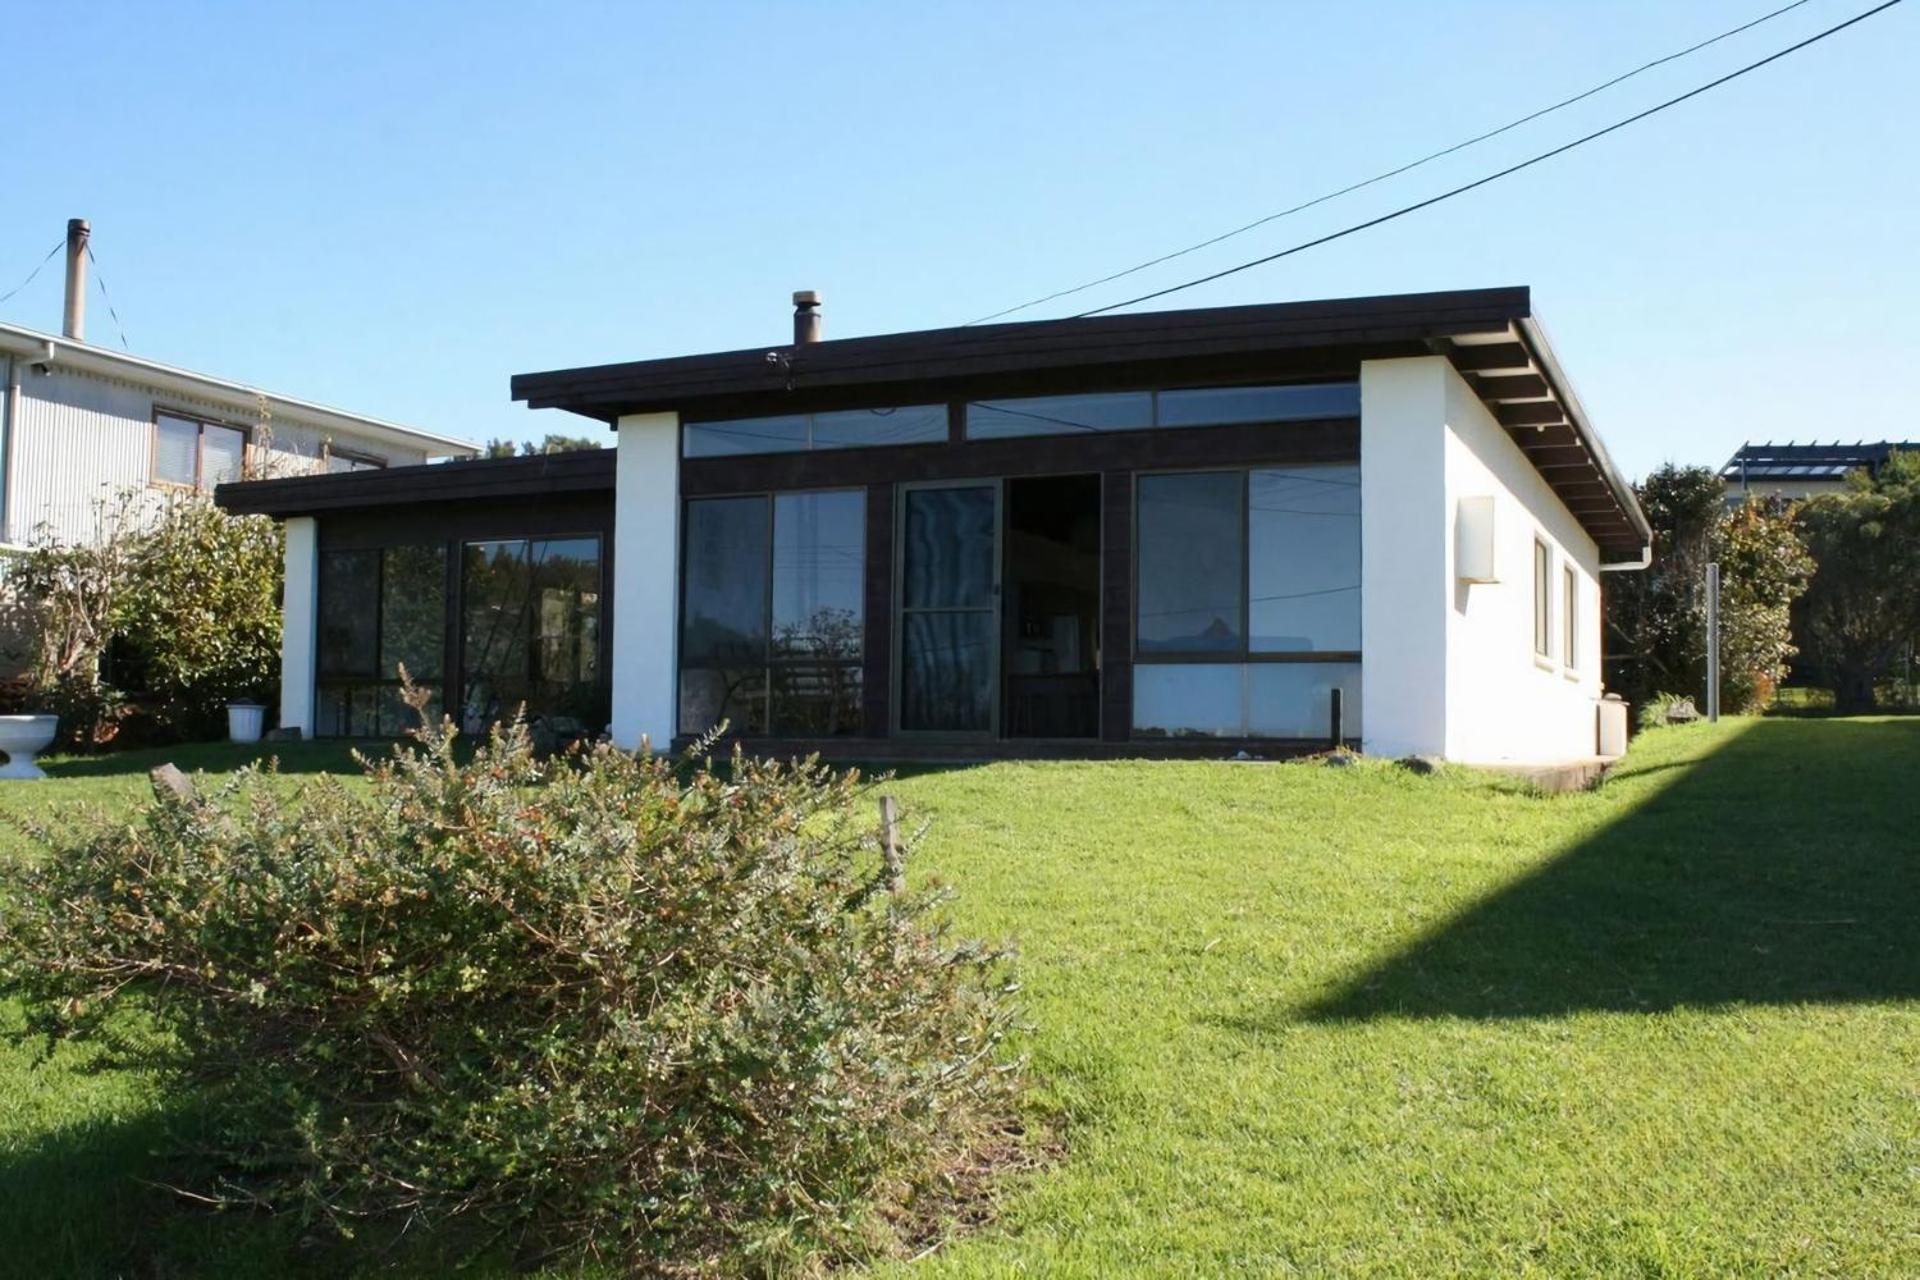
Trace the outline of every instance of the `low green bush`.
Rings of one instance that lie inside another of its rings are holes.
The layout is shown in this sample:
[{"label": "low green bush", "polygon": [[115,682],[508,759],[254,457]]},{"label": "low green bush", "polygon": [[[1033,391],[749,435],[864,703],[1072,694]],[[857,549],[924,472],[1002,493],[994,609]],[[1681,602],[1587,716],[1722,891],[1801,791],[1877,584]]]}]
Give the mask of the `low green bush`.
[{"label": "low green bush", "polygon": [[323,777],[294,791],[253,769],[206,795],[160,795],[131,821],[37,831],[52,855],[8,870],[0,887],[0,985],[25,999],[32,1035],[113,1042],[117,1008],[136,995],[160,1034],[120,1045],[219,1118],[214,1158],[225,1180],[195,1191],[389,1239],[397,1225],[457,1219],[522,1259],[583,1253],[646,1269],[778,1272],[887,1253],[952,1207],[951,1195],[1016,1134],[1021,1068],[1007,1053],[1012,987],[1000,952],[950,935],[937,892],[907,890],[881,858],[867,790],[854,773],[735,757],[721,768],[599,748],[543,762],[520,725],[500,730],[467,759],[445,725],[368,769],[364,787]]},{"label": "low green bush", "polygon": [[1692,701],[1691,696],[1665,692],[1660,692],[1651,696],[1638,707],[1636,714],[1637,728],[1642,731],[1667,725],[1669,712],[1678,704]]}]

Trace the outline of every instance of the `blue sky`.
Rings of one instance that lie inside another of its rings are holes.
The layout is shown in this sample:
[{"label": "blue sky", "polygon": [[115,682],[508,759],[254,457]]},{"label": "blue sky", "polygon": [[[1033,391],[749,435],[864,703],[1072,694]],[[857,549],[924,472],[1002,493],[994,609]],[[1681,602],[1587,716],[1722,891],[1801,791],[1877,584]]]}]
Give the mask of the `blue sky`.
[{"label": "blue sky", "polygon": [[[512,405],[506,382],[517,371],[774,343],[787,333],[792,289],[822,289],[830,337],[953,324],[1192,241],[1454,142],[1785,2],[966,4],[398,5],[33,4],[10,0],[8,183],[0,207],[0,293],[15,285],[75,215],[91,218],[100,267],[135,353],[471,438],[597,429],[590,422]],[[1920,166],[1911,137],[1920,121],[1920,4],[1903,6],[1702,99],[1447,205],[1156,305],[1187,306],[1526,283],[1584,400],[1622,465],[1636,475],[1666,459],[1717,464],[1744,438],[1920,438]],[[1586,132],[1867,8],[1871,0],[1813,0],[1789,15],[1480,147],[1103,290],[1026,314],[1040,319],[1200,274],[1379,213]],[[0,314],[0,320],[58,329],[58,261]],[[95,296],[89,336],[118,342]]]}]

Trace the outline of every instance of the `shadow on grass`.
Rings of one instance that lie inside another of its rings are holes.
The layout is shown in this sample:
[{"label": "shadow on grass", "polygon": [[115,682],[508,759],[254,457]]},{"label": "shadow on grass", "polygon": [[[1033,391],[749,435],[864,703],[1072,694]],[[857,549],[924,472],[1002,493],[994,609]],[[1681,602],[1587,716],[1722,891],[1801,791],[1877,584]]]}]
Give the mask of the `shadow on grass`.
[{"label": "shadow on grass", "polygon": [[355,748],[376,759],[385,755],[392,744],[385,741],[331,741],[240,744],[227,742],[182,744],[92,755],[43,758],[40,763],[50,778],[70,779],[142,776],[159,764],[171,762],[187,772],[227,773],[257,761],[277,760],[279,771],[285,774],[341,773],[358,775],[361,771],[351,756]]},{"label": "shadow on grass", "polygon": [[1499,1018],[1557,1015],[1579,1010],[1648,1011],[1690,1006],[1920,999],[1920,948],[1914,945],[1920,874],[1920,722],[1762,720],[1670,780],[1615,822],[1531,875],[1516,881],[1306,1010],[1288,1010],[1284,1019],[1346,1020],[1388,1016]]},{"label": "shadow on grass", "polygon": [[151,1113],[133,1119],[89,1122],[41,1135],[28,1147],[0,1152],[0,1273],[22,1276],[103,1277],[239,1276],[269,1274],[294,1277],[321,1272],[298,1264],[296,1241],[287,1224],[250,1212],[218,1212],[192,1203],[161,1185],[190,1179],[195,1171],[179,1167],[162,1154],[171,1147],[180,1117]]},{"label": "shadow on grass", "polygon": [[305,1227],[295,1216],[242,1207],[219,1209],[184,1194],[220,1184],[206,1162],[174,1153],[197,1143],[203,1120],[189,1107],[127,1119],[84,1123],[39,1136],[30,1147],[0,1151],[0,1275],[28,1277],[277,1277],[283,1280],[372,1274],[427,1278],[459,1273],[482,1280],[521,1271],[498,1247],[462,1224],[442,1224],[433,1232],[408,1234],[403,1223],[363,1222],[356,1240],[345,1241],[323,1226]]}]

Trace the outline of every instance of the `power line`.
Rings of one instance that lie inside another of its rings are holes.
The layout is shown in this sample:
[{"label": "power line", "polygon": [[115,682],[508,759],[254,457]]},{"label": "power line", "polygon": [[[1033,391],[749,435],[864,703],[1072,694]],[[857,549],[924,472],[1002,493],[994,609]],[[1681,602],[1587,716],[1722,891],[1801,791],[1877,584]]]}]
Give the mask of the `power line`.
[{"label": "power line", "polygon": [[89,240],[86,249],[89,262],[93,265],[95,278],[103,300],[119,334],[124,350],[130,350],[124,328],[108,294],[103,275],[99,270],[97,260]]},{"label": "power line", "polygon": [[1088,282],[1062,290],[965,322],[969,325],[984,323],[1112,282],[1209,247],[1252,230],[1405,173],[1498,136],[1591,97],[1638,75],[1685,57],[1751,29],[1810,2],[1806,0],[1797,0],[1687,47],[1642,64],[1579,93],[1533,111],[1503,125],[1375,175],[1254,220],[1233,229]]},{"label": "power line", "polygon": [[59,251],[65,242],[64,238],[56,241],[47,253],[25,278],[16,286],[0,297],[0,304],[5,303],[29,285],[38,275],[43,268]]},{"label": "power line", "polygon": [[1548,160],[1689,100],[1808,47],[1903,2],[1886,0],[1881,4],[1799,42],[1691,90],[1586,135],[1498,171],[1439,194],[1354,225],[1265,256],[1188,281],[1076,314],[1073,318],[1088,317],[1149,301],[1204,284],[1317,247],[1446,201]]}]

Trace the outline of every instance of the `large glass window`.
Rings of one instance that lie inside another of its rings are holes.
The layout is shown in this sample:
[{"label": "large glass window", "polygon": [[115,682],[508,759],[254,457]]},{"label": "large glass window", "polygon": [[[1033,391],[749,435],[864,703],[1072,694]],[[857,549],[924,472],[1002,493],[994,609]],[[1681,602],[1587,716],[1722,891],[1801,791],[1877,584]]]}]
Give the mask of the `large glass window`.
[{"label": "large glass window", "polygon": [[1137,646],[1141,653],[1235,653],[1244,650],[1245,526],[1246,476],[1241,472],[1141,476],[1138,494],[1138,615]]},{"label": "large glass window", "polygon": [[945,404],[880,408],[688,423],[683,430],[683,455],[690,458],[939,442],[948,439],[948,418]]},{"label": "large glass window", "polygon": [[682,733],[701,733],[725,719],[733,733],[820,736],[858,733],[861,726],[861,663],[864,648],[865,494],[851,490],[689,500],[686,505],[683,583],[679,726]]},{"label": "large glass window", "polygon": [[1140,736],[1327,738],[1333,731],[1333,691],[1340,690],[1340,734],[1356,737],[1359,723],[1360,579],[1359,471],[1353,464],[1140,476],[1137,482],[1136,556],[1137,564],[1134,730]]},{"label": "large glass window", "polygon": [[320,736],[392,737],[419,726],[415,716],[401,701],[399,671],[403,664],[411,680],[430,694],[428,715],[440,715],[446,623],[445,549],[436,545],[325,552],[319,558],[315,733]]},{"label": "large glass window", "polygon": [[607,718],[607,696],[600,669],[601,583],[600,542],[595,537],[474,542],[464,545],[462,565],[462,729],[475,734],[521,711],[555,741],[590,736],[604,726]]},{"label": "large glass window", "polygon": [[1350,466],[1254,470],[1248,476],[1249,648],[1257,652],[1359,651],[1360,647],[1360,518],[1358,469]]},{"label": "large glass window", "polygon": [[1360,409],[1358,383],[1344,382],[1104,393],[1020,398],[970,402],[966,407],[966,434],[969,440],[1158,428],[1283,422],[1358,416]]}]

